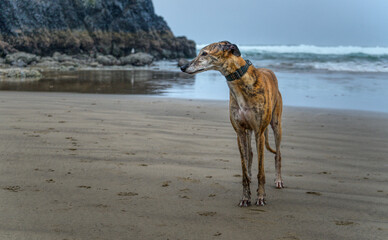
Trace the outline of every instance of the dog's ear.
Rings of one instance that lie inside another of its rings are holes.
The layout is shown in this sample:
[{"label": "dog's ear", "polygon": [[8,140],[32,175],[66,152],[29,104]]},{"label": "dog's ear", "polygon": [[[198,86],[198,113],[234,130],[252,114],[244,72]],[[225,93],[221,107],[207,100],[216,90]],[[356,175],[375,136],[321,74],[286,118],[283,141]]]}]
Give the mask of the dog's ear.
[{"label": "dog's ear", "polygon": [[241,53],[238,47],[236,46],[238,45],[232,44],[230,48],[231,53],[236,56],[239,57],[241,56]]},{"label": "dog's ear", "polygon": [[241,55],[241,53],[238,47],[236,46],[238,45],[232,44],[228,44],[226,45],[225,45],[223,49],[224,51],[228,51],[232,53],[234,55],[238,57],[242,56]]}]

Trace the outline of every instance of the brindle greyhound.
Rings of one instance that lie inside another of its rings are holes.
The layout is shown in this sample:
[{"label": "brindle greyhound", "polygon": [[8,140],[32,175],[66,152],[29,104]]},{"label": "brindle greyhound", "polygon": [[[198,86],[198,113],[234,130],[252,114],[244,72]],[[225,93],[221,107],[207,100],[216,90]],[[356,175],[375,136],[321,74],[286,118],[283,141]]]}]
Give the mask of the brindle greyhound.
[{"label": "brindle greyhound", "polygon": [[[181,67],[182,71],[190,74],[194,74],[210,70],[217,70],[226,77],[228,86],[230,90],[230,101],[229,105],[230,115],[230,120],[237,134],[237,141],[241,157],[242,173],[243,194],[239,206],[244,207],[249,206],[251,197],[250,186],[252,159],[251,136],[254,132],[258,156],[258,184],[256,205],[262,206],[266,204],[265,197],[264,144],[269,151],[275,154],[275,159],[276,175],[275,184],[277,188],[284,188],[281,173],[281,160],[280,145],[282,133],[281,126],[282,104],[282,98],[278,88],[277,78],[271,70],[262,68],[258,69],[252,66],[249,60],[244,60],[237,46],[226,41],[211,44],[201,49],[198,56],[189,63]],[[268,132],[267,127],[270,123],[275,137],[276,151],[270,148],[268,141]]]}]

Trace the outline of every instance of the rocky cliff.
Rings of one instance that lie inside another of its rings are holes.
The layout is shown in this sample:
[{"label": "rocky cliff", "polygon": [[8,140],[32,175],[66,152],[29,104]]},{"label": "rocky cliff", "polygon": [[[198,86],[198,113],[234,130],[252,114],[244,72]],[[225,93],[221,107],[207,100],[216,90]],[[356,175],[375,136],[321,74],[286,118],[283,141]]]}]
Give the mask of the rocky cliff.
[{"label": "rocky cliff", "polygon": [[51,55],[55,52],[70,54],[86,53],[91,54],[109,54],[117,57],[126,56],[132,51],[149,53],[158,59],[167,58],[195,57],[195,43],[183,37],[175,37],[162,17],[156,15],[151,0],[0,0],[0,57],[15,51],[22,51],[44,56]]}]

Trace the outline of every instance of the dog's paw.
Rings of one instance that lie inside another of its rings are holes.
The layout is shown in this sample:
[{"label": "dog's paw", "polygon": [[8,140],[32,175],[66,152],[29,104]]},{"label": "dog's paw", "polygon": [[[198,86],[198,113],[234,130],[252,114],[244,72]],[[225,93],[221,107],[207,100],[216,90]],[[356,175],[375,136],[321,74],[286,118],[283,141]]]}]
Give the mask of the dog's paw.
[{"label": "dog's paw", "polygon": [[247,207],[251,205],[251,201],[250,200],[246,200],[242,199],[242,201],[241,199],[238,205],[240,207]]},{"label": "dog's paw", "polygon": [[256,201],[255,205],[258,206],[262,206],[266,205],[266,201],[263,197],[259,197]]},{"label": "dog's paw", "polygon": [[282,180],[276,180],[275,182],[275,186],[277,189],[281,189],[284,188],[284,185]]}]

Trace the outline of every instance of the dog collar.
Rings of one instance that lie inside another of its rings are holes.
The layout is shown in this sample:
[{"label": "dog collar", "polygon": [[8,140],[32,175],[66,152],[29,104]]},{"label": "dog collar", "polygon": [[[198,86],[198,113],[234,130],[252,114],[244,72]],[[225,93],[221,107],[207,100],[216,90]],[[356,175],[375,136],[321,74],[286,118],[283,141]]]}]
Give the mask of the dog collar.
[{"label": "dog collar", "polygon": [[245,60],[246,62],[246,64],[242,67],[238,69],[234,72],[226,76],[225,77],[227,81],[233,81],[239,79],[247,72],[249,68],[252,64],[250,61],[251,60]]}]

